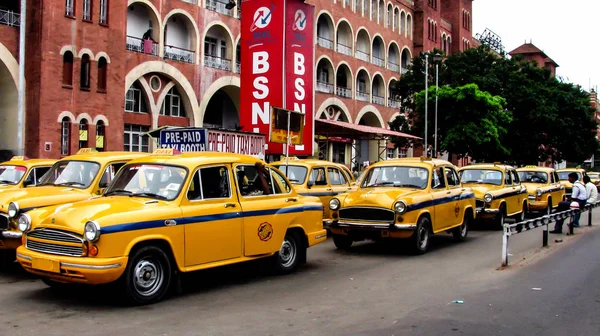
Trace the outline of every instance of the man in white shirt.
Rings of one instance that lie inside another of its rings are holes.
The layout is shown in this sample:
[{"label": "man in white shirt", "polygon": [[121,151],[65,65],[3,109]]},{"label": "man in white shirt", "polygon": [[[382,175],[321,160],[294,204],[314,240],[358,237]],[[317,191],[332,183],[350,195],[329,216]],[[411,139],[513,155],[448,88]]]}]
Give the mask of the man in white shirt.
[{"label": "man in white shirt", "polygon": [[598,198],[598,191],[596,185],[594,185],[591,181],[590,177],[586,175],[583,179],[587,193],[588,198],[586,203],[591,204],[596,203],[596,202]]},{"label": "man in white shirt", "polygon": [[[569,182],[573,184],[573,188],[571,196],[571,199],[563,202],[560,202],[558,206],[558,212],[570,209],[571,202],[575,202],[579,203],[579,207],[582,211],[588,199],[587,191],[585,185],[580,181],[577,173],[574,172],[569,174],[568,178]],[[556,221],[554,229],[550,233],[558,234],[562,233],[562,227],[565,219],[561,219]],[[575,214],[572,223],[573,227],[579,227],[580,214]]]}]

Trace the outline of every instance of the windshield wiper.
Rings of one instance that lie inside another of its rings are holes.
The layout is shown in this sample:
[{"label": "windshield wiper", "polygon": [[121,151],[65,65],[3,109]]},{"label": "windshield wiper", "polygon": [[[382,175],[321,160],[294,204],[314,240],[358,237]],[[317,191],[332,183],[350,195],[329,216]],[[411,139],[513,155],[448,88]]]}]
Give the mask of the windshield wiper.
[{"label": "windshield wiper", "polygon": [[384,185],[393,185],[396,183],[389,181],[384,181],[380,182],[374,183],[370,185],[367,185],[367,187],[381,186]]},{"label": "windshield wiper", "polygon": [[129,195],[133,194],[132,193],[132,192],[127,190],[121,189],[114,189],[116,190],[112,190],[106,193],[105,192],[105,196],[108,196],[113,194],[122,193]]},{"label": "windshield wiper", "polygon": [[401,184],[397,185],[393,185],[396,187],[410,188],[421,189],[422,187],[417,185],[411,184]]},{"label": "windshield wiper", "polygon": [[78,182],[64,182],[62,183],[55,184],[53,185],[60,186],[85,186],[85,184]]},{"label": "windshield wiper", "polygon": [[128,196],[132,197],[136,196],[143,197],[155,198],[163,200],[168,200],[168,198],[164,196],[153,193],[143,192],[141,193],[132,193]]}]

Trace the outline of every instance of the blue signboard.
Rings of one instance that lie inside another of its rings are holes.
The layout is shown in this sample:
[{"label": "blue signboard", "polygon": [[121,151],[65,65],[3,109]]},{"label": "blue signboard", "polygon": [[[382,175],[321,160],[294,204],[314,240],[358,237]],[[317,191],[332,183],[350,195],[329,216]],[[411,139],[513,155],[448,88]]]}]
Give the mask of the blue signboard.
[{"label": "blue signboard", "polygon": [[182,152],[191,152],[206,151],[208,147],[208,133],[206,129],[200,128],[179,128],[175,129],[165,129],[160,131],[160,148],[173,148]]}]

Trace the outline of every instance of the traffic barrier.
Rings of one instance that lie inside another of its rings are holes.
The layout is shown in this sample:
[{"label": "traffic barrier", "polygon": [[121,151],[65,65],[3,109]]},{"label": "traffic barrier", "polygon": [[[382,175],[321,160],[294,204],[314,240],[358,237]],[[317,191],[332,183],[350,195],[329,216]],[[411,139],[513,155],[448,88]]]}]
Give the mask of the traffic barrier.
[{"label": "traffic barrier", "polygon": [[596,207],[600,206],[600,201],[593,204],[586,204],[583,210],[574,208],[544,216],[512,224],[504,224],[503,230],[502,247],[502,266],[508,266],[508,253],[509,237],[520,233],[535,229],[539,227],[543,227],[542,247],[546,247],[548,244],[548,225],[562,219],[571,219],[570,223],[568,224],[569,234],[573,235],[574,229],[572,219],[575,214],[579,213],[588,212],[588,226],[592,226],[592,209]]}]

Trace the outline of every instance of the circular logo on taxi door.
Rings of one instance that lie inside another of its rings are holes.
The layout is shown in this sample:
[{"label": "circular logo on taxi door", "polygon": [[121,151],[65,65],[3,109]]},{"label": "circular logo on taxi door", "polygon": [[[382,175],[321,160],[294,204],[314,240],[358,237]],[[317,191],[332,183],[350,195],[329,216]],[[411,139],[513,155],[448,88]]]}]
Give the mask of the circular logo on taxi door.
[{"label": "circular logo on taxi door", "polygon": [[458,204],[456,204],[455,209],[455,216],[458,217],[460,212],[460,208]]},{"label": "circular logo on taxi door", "polygon": [[259,239],[262,241],[267,241],[271,239],[273,234],[273,230],[272,225],[266,222],[263,222],[263,223],[259,225],[258,232]]}]

